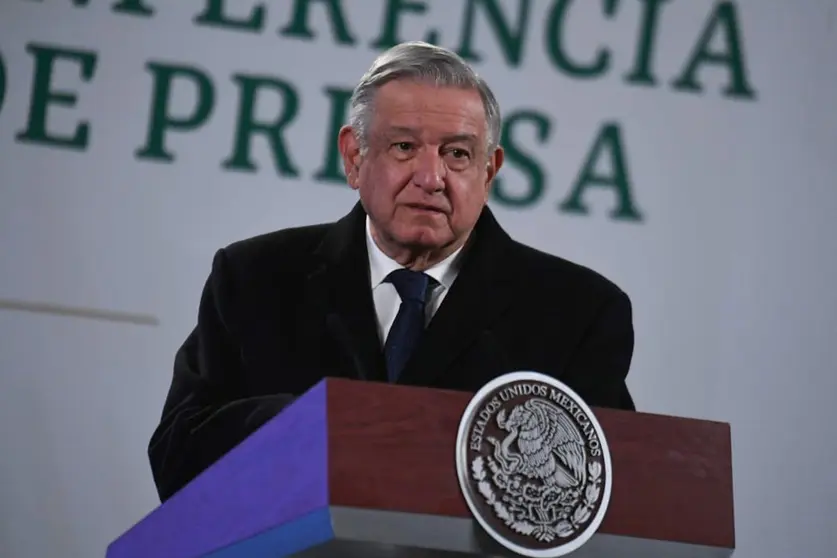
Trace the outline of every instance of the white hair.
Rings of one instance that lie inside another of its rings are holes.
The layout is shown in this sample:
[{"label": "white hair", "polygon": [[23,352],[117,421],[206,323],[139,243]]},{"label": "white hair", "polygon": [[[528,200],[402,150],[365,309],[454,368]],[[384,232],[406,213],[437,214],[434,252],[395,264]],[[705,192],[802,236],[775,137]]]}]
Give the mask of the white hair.
[{"label": "white hair", "polygon": [[362,151],[368,147],[368,129],[371,119],[375,94],[380,87],[391,81],[399,79],[409,79],[428,83],[441,87],[452,87],[477,90],[480,94],[484,107],[487,130],[487,152],[491,153],[499,144],[501,129],[501,117],[499,104],[487,83],[460,57],[452,51],[420,41],[400,43],[381,54],[362,77],[354,90],[350,103],[349,122],[354,130]]}]

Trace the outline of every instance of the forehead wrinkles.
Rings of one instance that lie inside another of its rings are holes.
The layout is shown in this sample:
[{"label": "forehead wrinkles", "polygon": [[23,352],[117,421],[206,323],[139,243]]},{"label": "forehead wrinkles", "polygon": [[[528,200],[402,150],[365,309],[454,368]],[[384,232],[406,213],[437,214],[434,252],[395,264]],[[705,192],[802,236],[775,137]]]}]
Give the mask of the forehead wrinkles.
[{"label": "forehead wrinkles", "polygon": [[373,126],[374,133],[378,137],[389,140],[399,140],[405,138],[425,143],[438,144],[446,144],[459,142],[472,143],[477,143],[485,139],[485,126],[479,121],[467,118],[459,118],[444,114],[442,118],[433,118],[423,114],[418,119],[404,118],[394,118],[386,122],[382,119],[379,126]]},{"label": "forehead wrinkles", "polygon": [[394,107],[390,110],[381,111],[377,114],[381,122],[391,127],[420,128],[432,130],[438,130],[444,133],[461,133],[465,132],[474,133],[485,128],[485,122],[481,114],[476,114],[466,106],[459,106],[453,107],[431,104],[422,107],[410,106]]},{"label": "forehead wrinkles", "polygon": [[408,138],[430,143],[476,142],[480,140],[480,134],[470,126],[465,126],[423,127],[399,126],[395,125],[382,130],[381,134],[388,139]]},{"label": "forehead wrinkles", "polygon": [[468,90],[446,89],[439,89],[411,83],[392,83],[385,86],[379,91],[374,101],[376,108],[372,113],[371,127],[379,132],[388,133],[393,129],[402,128],[395,132],[416,134],[439,135],[471,134],[483,138],[487,132],[487,124],[482,100],[477,93]]}]

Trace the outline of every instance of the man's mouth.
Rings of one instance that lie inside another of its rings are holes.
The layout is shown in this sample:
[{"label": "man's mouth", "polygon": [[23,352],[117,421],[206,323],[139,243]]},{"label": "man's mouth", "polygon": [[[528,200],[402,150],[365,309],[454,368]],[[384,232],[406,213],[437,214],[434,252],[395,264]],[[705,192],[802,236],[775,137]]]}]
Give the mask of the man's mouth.
[{"label": "man's mouth", "polygon": [[408,207],[412,209],[429,212],[438,213],[446,213],[445,209],[438,206],[427,204],[416,203],[414,204],[404,204]]}]

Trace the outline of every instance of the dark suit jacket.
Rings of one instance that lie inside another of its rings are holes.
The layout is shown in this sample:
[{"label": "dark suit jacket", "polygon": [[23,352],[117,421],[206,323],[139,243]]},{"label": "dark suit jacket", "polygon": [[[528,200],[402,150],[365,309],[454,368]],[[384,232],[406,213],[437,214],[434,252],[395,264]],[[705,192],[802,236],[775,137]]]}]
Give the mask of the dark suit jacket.
[{"label": "dark suit jacket", "polygon": [[[326,376],[387,381],[370,286],[365,239],[365,214],[359,204],[338,222],[283,230],[237,242],[217,252],[200,302],[197,325],[176,354],[171,386],[160,423],[149,444],[150,463],[161,500],[165,500],[283,408],[291,398],[300,395]],[[552,375],[576,391],[591,406],[635,409],[625,384],[634,344],[631,303],[625,293],[602,276],[586,268],[512,241],[487,208],[482,214],[454,285],[429,325],[418,349],[398,383],[474,392],[491,379],[508,371],[529,370]]]}]

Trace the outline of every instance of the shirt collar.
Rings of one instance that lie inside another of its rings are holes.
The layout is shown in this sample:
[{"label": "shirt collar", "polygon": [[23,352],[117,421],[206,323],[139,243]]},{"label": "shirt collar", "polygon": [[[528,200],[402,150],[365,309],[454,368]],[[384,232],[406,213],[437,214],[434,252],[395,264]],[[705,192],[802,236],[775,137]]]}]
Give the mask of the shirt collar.
[{"label": "shirt collar", "polygon": [[[393,271],[404,267],[385,254],[377,245],[372,236],[370,218],[366,216],[366,239],[370,270],[371,286],[373,290]],[[434,279],[446,289],[450,289],[455,279],[459,269],[460,256],[462,246],[446,258],[425,271],[425,273]]]}]

